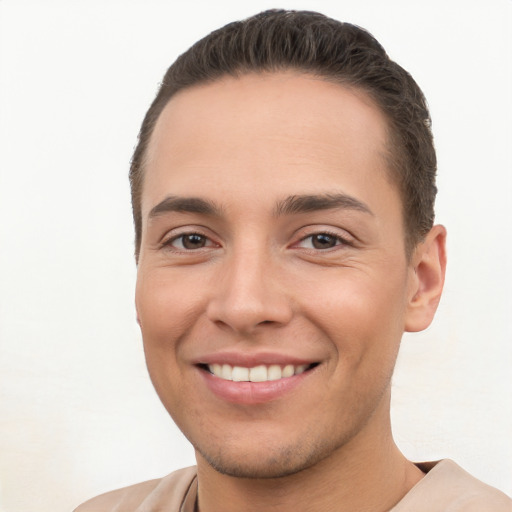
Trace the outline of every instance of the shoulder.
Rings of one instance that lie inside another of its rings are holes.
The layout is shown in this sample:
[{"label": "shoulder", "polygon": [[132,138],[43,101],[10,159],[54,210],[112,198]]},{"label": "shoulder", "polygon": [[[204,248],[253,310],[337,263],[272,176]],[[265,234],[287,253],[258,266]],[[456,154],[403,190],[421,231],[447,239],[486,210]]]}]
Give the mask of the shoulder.
[{"label": "shoulder", "polygon": [[447,459],[434,463],[421,463],[417,466],[428,474],[408,493],[391,512],[399,512],[413,510],[420,512],[443,512],[448,510],[452,512],[480,512],[484,511],[495,512],[512,512],[512,500],[502,492],[482,482],[471,475],[451,460]]},{"label": "shoulder", "polygon": [[188,491],[196,476],[196,467],[189,467],[174,472],[161,479],[155,479],[105,493],[89,500],[78,507],[74,512],[136,512],[144,506],[144,510],[152,510],[165,504],[166,508],[170,512],[174,510],[178,511]]}]

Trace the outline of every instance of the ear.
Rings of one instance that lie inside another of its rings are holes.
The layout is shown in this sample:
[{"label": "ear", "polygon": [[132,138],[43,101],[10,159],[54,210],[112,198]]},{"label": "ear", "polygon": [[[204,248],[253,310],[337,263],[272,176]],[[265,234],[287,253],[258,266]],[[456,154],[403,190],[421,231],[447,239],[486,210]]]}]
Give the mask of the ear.
[{"label": "ear", "polygon": [[432,321],[440,300],[445,278],[446,260],[446,229],[440,225],[436,225],[430,231],[423,242],[417,245],[411,259],[411,281],[404,329],[408,332],[416,332],[426,329]]}]

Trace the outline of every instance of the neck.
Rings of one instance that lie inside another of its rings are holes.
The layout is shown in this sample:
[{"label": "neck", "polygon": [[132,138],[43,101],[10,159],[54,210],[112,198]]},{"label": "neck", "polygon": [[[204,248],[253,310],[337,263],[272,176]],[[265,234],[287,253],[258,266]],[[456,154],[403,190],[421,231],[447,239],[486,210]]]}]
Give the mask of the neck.
[{"label": "neck", "polygon": [[380,512],[389,510],[400,501],[403,497],[422,477],[423,473],[400,453],[392,438],[388,414],[387,429],[379,432],[361,432],[346,445],[333,452],[330,456],[311,467],[289,476],[275,479],[253,479],[232,477],[218,473],[197,453],[199,512],[271,511],[288,512],[311,512],[320,510],[341,512],[356,511]]}]

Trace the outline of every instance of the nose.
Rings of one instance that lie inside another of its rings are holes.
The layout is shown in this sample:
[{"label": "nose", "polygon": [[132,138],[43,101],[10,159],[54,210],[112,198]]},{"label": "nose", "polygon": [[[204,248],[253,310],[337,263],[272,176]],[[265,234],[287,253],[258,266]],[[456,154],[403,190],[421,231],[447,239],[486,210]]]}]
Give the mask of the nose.
[{"label": "nose", "polygon": [[278,265],[267,254],[259,254],[254,251],[242,251],[238,254],[234,254],[222,263],[215,280],[216,284],[215,289],[207,307],[207,315],[209,320],[224,328],[228,328],[239,334],[250,334],[264,325],[283,326],[290,322],[293,315],[292,301],[280,276]]}]

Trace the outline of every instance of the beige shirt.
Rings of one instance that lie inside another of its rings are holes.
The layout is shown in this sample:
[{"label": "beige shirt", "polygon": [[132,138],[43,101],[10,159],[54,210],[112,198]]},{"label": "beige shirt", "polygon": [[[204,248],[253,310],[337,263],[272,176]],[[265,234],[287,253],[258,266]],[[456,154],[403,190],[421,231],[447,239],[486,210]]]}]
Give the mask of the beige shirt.
[{"label": "beige shirt", "polygon": [[[390,512],[512,512],[512,500],[501,492],[483,483],[470,475],[451,460],[446,459],[438,462],[417,464],[420,469],[427,473]],[[77,508],[75,512],[194,512],[197,495],[197,476],[195,466],[179,470],[161,479],[152,480],[107,493],[92,499]]]}]

